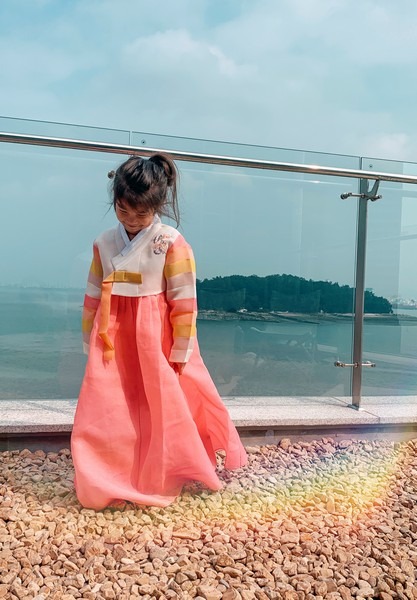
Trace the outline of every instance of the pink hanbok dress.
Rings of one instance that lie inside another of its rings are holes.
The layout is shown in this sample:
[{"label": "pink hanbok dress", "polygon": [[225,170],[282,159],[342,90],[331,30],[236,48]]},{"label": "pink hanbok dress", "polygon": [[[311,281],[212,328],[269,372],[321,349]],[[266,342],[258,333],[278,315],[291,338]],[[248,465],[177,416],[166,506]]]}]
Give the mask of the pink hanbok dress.
[{"label": "pink hanbok dress", "polygon": [[[165,506],[173,502],[185,484],[197,481],[212,490],[218,490],[222,485],[216,472],[216,451],[225,450],[225,468],[235,469],[246,465],[247,457],[238,434],[201,358],[196,335],[195,267],[191,249],[179,232],[156,219],[153,224],[130,241],[121,225],[102,234],[95,242],[83,312],[83,330],[88,359],[76,411],[71,443],[77,497],[83,506],[98,510],[122,500],[141,505]],[[178,375],[170,365],[174,362],[187,362],[182,375]]]}]

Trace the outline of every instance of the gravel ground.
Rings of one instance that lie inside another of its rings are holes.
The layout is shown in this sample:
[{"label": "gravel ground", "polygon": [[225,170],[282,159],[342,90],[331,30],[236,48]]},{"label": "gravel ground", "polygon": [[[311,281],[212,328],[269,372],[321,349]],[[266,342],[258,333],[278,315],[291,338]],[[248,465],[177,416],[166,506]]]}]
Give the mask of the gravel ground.
[{"label": "gravel ground", "polygon": [[81,508],[74,494],[71,456],[67,448],[55,453],[22,451],[0,453],[0,598],[45,600],[159,598],[226,600],[276,599],[295,600],[350,598],[417,599],[417,440],[401,443],[322,439],[317,441],[293,443],[285,438],[278,446],[249,447],[249,466],[233,473],[223,470],[222,455],[218,456],[218,469],[225,486],[221,492],[211,493],[196,484],[187,488],[176,502],[167,508],[139,508],[129,504],[123,504],[98,512]]}]

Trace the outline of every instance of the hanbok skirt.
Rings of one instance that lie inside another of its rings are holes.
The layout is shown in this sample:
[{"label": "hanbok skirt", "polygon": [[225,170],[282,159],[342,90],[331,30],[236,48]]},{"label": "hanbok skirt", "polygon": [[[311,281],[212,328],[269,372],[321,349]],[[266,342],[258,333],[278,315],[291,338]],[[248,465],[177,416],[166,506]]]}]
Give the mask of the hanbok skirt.
[{"label": "hanbok skirt", "polygon": [[196,339],[190,361],[186,364],[183,374],[179,376],[169,364],[168,359],[173,342],[168,305],[164,293],[155,296],[135,297],[112,296],[109,333],[115,348],[115,358],[109,361],[103,360],[103,346],[98,334],[100,311],[99,307],[91,334],[89,355],[76,411],[71,441],[72,454],[75,470],[75,486],[78,499],[83,506],[99,510],[115,502],[124,500],[141,505],[165,506],[173,502],[185,484],[198,481],[211,490],[218,490],[222,486],[216,471],[216,451],[224,450],[226,454],[224,466],[229,470],[245,466],[247,458],[238,434],[202,360]]}]

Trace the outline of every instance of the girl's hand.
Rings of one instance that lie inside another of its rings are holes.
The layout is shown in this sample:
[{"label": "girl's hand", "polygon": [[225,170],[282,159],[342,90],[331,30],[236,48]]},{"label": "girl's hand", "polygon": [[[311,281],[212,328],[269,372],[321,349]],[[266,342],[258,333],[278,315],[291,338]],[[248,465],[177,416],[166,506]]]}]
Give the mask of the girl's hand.
[{"label": "girl's hand", "polygon": [[170,363],[171,366],[178,375],[181,375],[186,365],[186,363],[178,363],[174,362],[176,363]]}]

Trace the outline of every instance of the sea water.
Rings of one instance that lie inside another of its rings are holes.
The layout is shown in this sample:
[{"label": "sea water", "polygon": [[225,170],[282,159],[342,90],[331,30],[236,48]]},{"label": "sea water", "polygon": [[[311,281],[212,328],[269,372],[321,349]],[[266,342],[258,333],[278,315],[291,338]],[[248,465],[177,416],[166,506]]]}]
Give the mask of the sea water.
[{"label": "sea water", "polygon": [[[224,396],[349,396],[351,387],[351,369],[335,367],[335,361],[351,362],[352,336],[352,317],[348,315],[279,315],[276,321],[264,320],[259,315],[252,319],[250,315],[219,315],[202,312],[197,324],[199,343],[204,360],[220,393]],[[74,398],[78,396],[86,361],[83,354],[80,325],[84,290],[77,289],[22,288],[2,286],[0,290],[0,399]],[[364,320],[364,359],[377,364],[375,368],[363,369],[363,394],[368,395],[409,395],[415,393],[417,378],[417,312],[401,316],[378,316]]]}]

